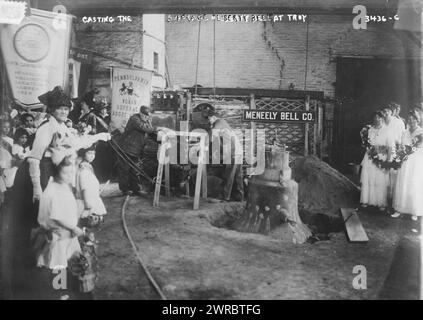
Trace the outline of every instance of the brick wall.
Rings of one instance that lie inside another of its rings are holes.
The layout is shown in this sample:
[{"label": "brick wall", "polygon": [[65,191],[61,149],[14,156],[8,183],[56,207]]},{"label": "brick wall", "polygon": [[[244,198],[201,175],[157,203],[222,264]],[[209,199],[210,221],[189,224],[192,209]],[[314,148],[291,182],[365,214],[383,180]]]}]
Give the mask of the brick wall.
[{"label": "brick wall", "polygon": [[[143,66],[144,68],[157,71],[153,77],[152,82],[153,90],[162,89],[166,86],[165,76],[165,15],[161,14],[147,14],[143,16],[143,28],[144,32],[143,41]],[[158,53],[158,68],[154,70],[154,53]]]},{"label": "brick wall", "polygon": [[[265,88],[272,89],[288,89],[291,82],[299,90],[303,89],[324,91],[326,96],[334,97],[336,74],[336,66],[335,57],[341,55],[345,56],[414,57],[420,56],[420,48],[410,40],[400,38],[388,23],[368,23],[368,30],[353,30],[352,25],[352,16],[324,15],[309,16],[307,79],[305,84],[307,29],[307,23],[296,21],[284,21],[271,23],[255,22],[239,23],[216,22],[216,81],[216,87]],[[173,22],[166,24],[166,36],[169,71],[172,83],[191,87],[195,82],[196,59],[198,28],[198,22]],[[202,21],[201,28],[198,79],[198,84],[205,86],[213,86],[213,21]]]},{"label": "brick wall", "polygon": [[[129,62],[139,66],[143,66],[143,37],[142,33],[143,27],[143,21],[142,16],[132,16],[132,22],[97,23],[83,23],[80,17],[75,24],[75,42],[76,46],[85,49],[93,50],[102,54],[115,58]],[[91,78],[89,82],[89,86],[97,86],[105,88],[110,85],[110,75],[109,66],[128,66],[118,62],[94,55],[92,66],[93,70]]]}]

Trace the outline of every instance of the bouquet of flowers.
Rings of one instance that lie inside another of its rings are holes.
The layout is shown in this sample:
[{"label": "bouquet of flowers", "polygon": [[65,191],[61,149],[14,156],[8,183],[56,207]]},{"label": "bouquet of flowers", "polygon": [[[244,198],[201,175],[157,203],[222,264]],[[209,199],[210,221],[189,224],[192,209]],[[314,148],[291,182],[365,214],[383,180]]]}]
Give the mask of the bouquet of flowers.
[{"label": "bouquet of flowers", "polygon": [[390,170],[392,166],[392,162],[388,158],[389,147],[385,146],[375,146],[371,144],[369,136],[369,130],[371,127],[370,125],[366,125],[360,132],[363,147],[365,147],[368,156],[376,166],[382,169],[386,170]]},{"label": "bouquet of flowers", "polygon": [[364,126],[360,132],[360,134],[361,138],[363,147],[367,148],[366,149],[371,147],[370,140],[368,135],[369,129],[372,127],[369,125]]},{"label": "bouquet of flowers", "polygon": [[408,157],[416,151],[423,141],[423,136],[419,135],[412,140],[412,144],[410,145],[399,145],[396,152],[393,162],[395,166],[395,169],[399,169],[404,162],[407,161]]}]

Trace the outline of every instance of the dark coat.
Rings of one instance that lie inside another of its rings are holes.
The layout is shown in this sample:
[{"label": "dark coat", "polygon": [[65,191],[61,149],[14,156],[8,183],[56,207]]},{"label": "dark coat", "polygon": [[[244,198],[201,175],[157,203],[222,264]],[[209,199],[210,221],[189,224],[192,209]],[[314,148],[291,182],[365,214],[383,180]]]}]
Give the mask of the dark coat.
[{"label": "dark coat", "polygon": [[129,119],[121,138],[120,143],[122,149],[131,155],[141,157],[148,135],[156,132],[156,128],[151,124],[151,119],[147,116],[142,116],[139,114],[134,114]]}]

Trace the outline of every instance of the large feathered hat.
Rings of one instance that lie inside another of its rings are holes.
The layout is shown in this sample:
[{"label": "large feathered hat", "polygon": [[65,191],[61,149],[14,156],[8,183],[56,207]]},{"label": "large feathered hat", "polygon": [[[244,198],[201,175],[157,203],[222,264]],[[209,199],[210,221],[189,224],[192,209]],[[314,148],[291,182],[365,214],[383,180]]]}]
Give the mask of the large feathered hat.
[{"label": "large feathered hat", "polygon": [[72,108],[72,103],[70,98],[63,90],[60,86],[56,86],[53,90],[49,91],[44,94],[39,96],[38,98],[40,102],[47,106],[49,112],[51,112],[58,108],[63,106],[67,107]]}]

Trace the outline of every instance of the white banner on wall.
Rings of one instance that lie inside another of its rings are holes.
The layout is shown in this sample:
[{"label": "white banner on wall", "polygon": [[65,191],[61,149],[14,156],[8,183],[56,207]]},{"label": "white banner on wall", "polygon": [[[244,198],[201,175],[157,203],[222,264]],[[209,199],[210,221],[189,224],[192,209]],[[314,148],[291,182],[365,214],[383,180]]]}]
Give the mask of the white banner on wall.
[{"label": "white banner on wall", "polygon": [[3,57],[6,68],[9,81],[12,91],[13,97],[22,103],[27,105],[39,103],[38,97],[58,85],[62,86],[66,91],[68,79],[68,57],[72,18],[68,15],[34,9],[31,9],[31,15],[24,18],[19,25],[4,24],[0,24],[0,43]]},{"label": "white banner on wall", "polygon": [[73,59],[69,59],[69,70],[70,68],[69,77],[69,94],[71,98],[76,98],[78,97],[78,93],[80,74],[81,66],[81,62]]},{"label": "white banner on wall", "polygon": [[151,86],[153,72],[151,71],[136,69],[113,67],[111,75],[112,91],[111,120],[111,130],[120,129],[118,130],[123,131],[130,116],[139,112],[140,107],[143,105],[150,106]]}]

